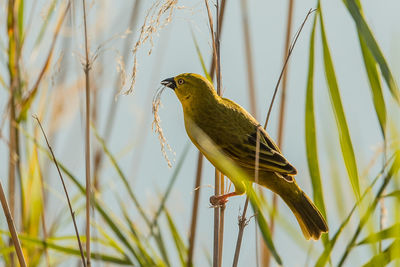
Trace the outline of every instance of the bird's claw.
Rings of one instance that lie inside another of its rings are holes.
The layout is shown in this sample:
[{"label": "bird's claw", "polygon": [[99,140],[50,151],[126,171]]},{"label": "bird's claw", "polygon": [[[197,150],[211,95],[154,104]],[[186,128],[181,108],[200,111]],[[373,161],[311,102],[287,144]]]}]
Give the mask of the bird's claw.
[{"label": "bird's claw", "polygon": [[210,197],[210,203],[212,207],[217,207],[224,206],[228,201],[228,199],[221,196],[218,196],[214,195]]}]

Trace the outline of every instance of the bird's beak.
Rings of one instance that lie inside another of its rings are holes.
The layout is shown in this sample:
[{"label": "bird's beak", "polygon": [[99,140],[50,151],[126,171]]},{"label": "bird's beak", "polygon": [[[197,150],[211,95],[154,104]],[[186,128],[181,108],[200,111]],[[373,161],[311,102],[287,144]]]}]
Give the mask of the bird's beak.
[{"label": "bird's beak", "polygon": [[174,78],[169,78],[167,79],[166,79],[162,81],[161,80],[161,84],[170,88],[174,90],[175,90],[175,89],[177,86],[175,80],[174,82]]}]

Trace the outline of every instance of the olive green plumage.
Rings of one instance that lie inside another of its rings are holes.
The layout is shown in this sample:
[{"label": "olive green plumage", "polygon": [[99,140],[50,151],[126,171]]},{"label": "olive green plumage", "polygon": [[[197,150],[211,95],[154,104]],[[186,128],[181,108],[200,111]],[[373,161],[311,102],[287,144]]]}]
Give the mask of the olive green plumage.
[{"label": "olive green plumage", "polygon": [[243,108],[231,100],[218,96],[210,82],[199,74],[186,73],[163,81],[162,84],[172,88],[175,92],[183,107],[185,126],[187,133],[191,140],[211,163],[235,184],[235,194],[244,194],[244,184],[236,182],[247,178],[237,177],[237,173],[228,168],[224,163],[207,150],[202,137],[205,134],[219,150],[238,166],[254,182],[257,140],[257,128],[259,132],[259,169],[257,183],[268,188],[279,195],[294,213],[306,238],[319,239],[322,233],[327,232],[328,228],[324,219],[316,207],[303,191],[298,186],[293,176],[298,172],[284,157],[277,146],[256,120]]}]

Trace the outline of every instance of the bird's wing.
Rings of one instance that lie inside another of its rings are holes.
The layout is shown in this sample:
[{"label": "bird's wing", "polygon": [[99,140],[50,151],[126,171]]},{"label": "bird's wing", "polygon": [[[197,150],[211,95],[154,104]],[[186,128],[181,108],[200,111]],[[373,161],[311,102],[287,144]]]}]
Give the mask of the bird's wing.
[{"label": "bird's wing", "polygon": [[[279,149],[270,138],[266,132],[260,127],[259,134],[260,132],[259,159],[259,170],[261,171],[276,172],[282,174],[288,174],[293,175],[297,174],[297,170],[287,161],[279,151]],[[255,165],[257,145],[257,130],[255,129],[254,133],[243,136],[239,142],[232,142],[226,143],[221,146],[222,151],[240,166],[246,168],[254,169]]]}]

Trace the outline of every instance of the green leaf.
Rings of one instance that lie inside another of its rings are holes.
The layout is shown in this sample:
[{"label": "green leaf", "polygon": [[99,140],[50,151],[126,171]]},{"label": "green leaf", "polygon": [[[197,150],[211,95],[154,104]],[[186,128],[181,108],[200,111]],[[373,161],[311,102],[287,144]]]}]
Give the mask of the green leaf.
[{"label": "green leaf", "polygon": [[397,191],[394,191],[390,193],[383,196],[381,197],[395,197],[400,199],[400,190],[395,190]]},{"label": "green leaf", "polygon": [[[117,224],[116,220],[111,214],[113,213],[109,210],[105,209],[106,205],[99,200],[95,195],[93,198],[93,205],[104,221],[113,232],[118,238],[134,256],[138,262],[140,266],[146,266],[150,265],[155,262],[151,261],[151,262],[146,261],[151,257],[147,257],[147,254],[141,253],[144,251],[140,246],[139,250],[130,243],[127,237],[130,235],[125,233],[120,229],[122,229],[121,225]],[[71,172],[59,161],[57,162],[62,172],[78,187],[79,191],[82,195],[85,195],[85,188]],[[22,129],[21,131],[27,138],[29,140],[33,142],[41,152],[44,152],[47,157],[52,160],[52,157],[49,151],[38,143],[36,139],[35,139]],[[140,244],[141,240],[134,239],[135,245]]]},{"label": "green leaf", "polygon": [[113,156],[105,143],[104,139],[102,139],[99,135],[97,131],[93,126],[92,128],[94,133],[102,148],[104,152],[108,157],[112,164],[112,165],[118,174],[125,186],[126,191],[127,190],[130,197],[141,215],[147,224],[149,227],[150,225],[150,221],[136,197],[126,177],[116,160],[114,156]]},{"label": "green leaf", "polygon": [[10,253],[16,250],[15,249],[13,246],[8,246],[6,242],[5,241],[1,235],[0,237],[0,255],[2,255],[1,257],[3,260],[5,264],[5,266],[10,266]]},{"label": "green leaf", "polygon": [[156,231],[153,231],[153,235],[155,239],[157,245],[167,266],[171,266],[168,255],[167,250],[165,246],[165,241],[164,243],[163,235],[160,228],[157,225]]},{"label": "green leaf", "polygon": [[47,11],[46,15],[44,16],[44,20],[39,33],[37,37],[35,42],[34,47],[37,47],[40,42],[42,41],[44,34],[46,31],[47,27],[49,24],[51,18],[54,13],[57,2],[57,0],[52,0]]},{"label": "green leaf", "polygon": [[[93,199],[93,204],[97,211],[105,222],[119,239],[128,249],[133,254],[140,264],[144,264],[145,263],[142,256],[139,254],[128,240],[125,235],[120,229],[120,228],[114,221],[109,214],[111,213],[105,210],[101,204],[99,204],[99,200],[95,197]],[[57,162],[62,172],[67,175],[68,178],[78,187],[79,191],[82,195],[86,194],[85,188],[78,180],[61,162],[57,160]],[[47,157],[51,160],[53,160],[51,155],[49,151],[39,144],[38,144],[36,140],[30,136],[24,131],[22,131],[27,138],[35,143],[40,152],[44,152]]]},{"label": "green leaf", "polygon": [[250,202],[256,216],[255,215],[260,230],[262,234],[264,240],[271,253],[279,265],[282,265],[282,261],[276,249],[271,236],[270,229],[262,209],[260,209],[261,204],[259,198],[256,194],[251,186],[248,186],[246,191],[248,196],[249,196]]},{"label": "green leaf", "polygon": [[369,243],[372,243],[380,241],[391,238],[400,238],[400,223],[396,223],[390,227],[382,230],[376,233],[370,235],[366,238],[357,244],[357,245],[361,245]]},{"label": "green leaf", "polygon": [[[124,251],[124,248],[121,246],[119,244],[116,240],[107,233],[105,229],[104,229],[99,225],[97,224],[95,225],[97,230],[107,241],[108,242],[104,241],[101,242],[97,241],[97,243],[100,243],[107,246],[111,247],[127,258],[129,258],[128,257]],[[93,239],[92,237],[91,240]]]},{"label": "green leaf", "polygon": [[[314,101],[314,58],[315,50],[314,52],[315,40],[315,33],[317,17],[315,17],[314,21],[310,40],[309,61],[308,77],[306,94],[305,123],[305,138],[307,157],[308,167],[312,184],[315,204],[319,209],[324,217],[326,218],[326,211],[324,202],[321,178],[318,157],[317,141],[315,120]],[[325,234],[323,237],[327,238]]]},{"label": "green leaf", "polygon": [[168,180],[170,181],[167,187],[166,191],[162,197],[162,199],[158,209],[156,213],[150,226],[151,232],[153,228],[153,227],[157,225],[157,221],[159,216],[164,209],[165,205],[166,202],[169,196],[173,186],[183,165],[185,159],[190,147],[190,142],[187,142],[179,159],[171,178]]},{"label": "green leaf", "polygon": [[370,259],[371,260],[362,266],[364,267],[385,266],[395,259],[399,259],[400,257],[400,240],[398,239],[397,239],[386,249],[383,252],[376,255]]},{"label": "green leaf", "polygon": [[147,259],[150,262],[154,261],[158,261],[159,263],[158,264],[154,263],[152,265],[163,266],[165,265],[170,266],[170,265],[166,249],[162,239],[160,236],[162,234],[158,233],[154,235],[154,236],[156,243],[159,248],[162,257],[165,263],[161,263],[161,261],[158,256],[152,258],[147,252],[145,248],[142,244],[143,244],[149,247],[149,238],[145,238],[141,233],[142,232],[138,231],[134,223],[130,218],[127,210],[124,204],[124,202],[120,201],[119,205],[120,205],[122,209],[123,215],[128,225],[132,235],[132,239],[137,243],[138,248]]},{"label": "green leaf", "polygon": [[377,68],[377,64],[372,54],[367,46],[363,36],[359,33],[358,33],[362,54],[364,59],[364,63],[369,81],[375,109],[380,125],[383,137],[385,137],[386,121],[386,107],[382,91],[382,87],[380,75]]},{"label": "green leaf", "polygon": [[[361,202],[368,194],[372,189],[378,180],[381,180],[382,175],[386,169],[387,166],[384,166],[380,172],[373,180],[370,185],[366,188],[359,201],[356,202],[356,203],[351,210],[346,218],[344,219],[339,228],[328,244],[325,248],[323,252],[322,252],[315,265],[317,267],[321,267],[325,266],[328,261],[330,255],[339,237],[349,222],[356,209]],[[396,166],[396,159],[391,165],[390,170],[394,170],[392,168]],[[389,162],[394,158],[396,157],[396,153],[393,156],[389,158],[388,162]]]},{"label": "green leaf", "polygon": [[18,38],[22,39],[20,38],[23,36],[24,28],[24,2],[25,1],[22,0],[18,1],[18,8],[17,21],[18,29],[20,36]]},{"label": "green leaf", "polygon": [[356,244],[356,240],[365,225],[370,218],[376,208],[385,189],[391,180],[397,173],[400,167],[400,150],[395,152],[393,162],[380,187],[377,192],[375,197],[365,213],[361,218],[354,234],[350,240],[347,244],[345,251],[342,256],[339,262],[338,267],[342,267],[347,257]]},{"label": "green leaf", "polygon": [[202,55],[198,44],[192,29],[191,28],[192,39],[193,39],[197,54],[199,58],[200,62],[201,65],[204,73],[207,79],[212,83],[212,79],[208,72],[208,71],[205,65],[204,60]]},{"label": "green leaf", "polygon": [[393,96],[400,105],[400,92],[397,84],[392,74],[384,56],[379,46],[362,13],[361,8],[361,4],[359,1],[351,0],[342,0],[353,18],[356,25],[358,31],[365,41],[366,46],[368,47],[375,60],[379,66],[383,76]]},{"label": "green leaf", "polygon": [[323,49],[323,54],[325,70],[325,74],[329,90],[329,93],[332,105],[333,110],[335,115],[343,158],[349,177],[353,190],[358,201],[360,195],[359,180],[357,166],[354,152],[350,136],[349,131],[344,112],[340,94],[338,85],[332,60],[330,53],[326,36],[321,8],[318,8],[321,25],[321,33]]},{"label": "green leaf", "polygon": [[167,219],[169,228],[175,244],[182,266],[186,266],[186,262],[188,250],[185,244],[184,243],[182,238],[168,210],[166,209],[165,208],[165,212]]},{"label": "green leaf", "polygon": [[[79,249],[72,248],[64,245],[59,245],[54,242],[49,241],[45,241],[28,235],[20,234],[18,236],[22,243],[26,245],[33,245],[38,246],[44,248],[52,249],[69,255],[73,255],[80,256],[80,253]],[[108,262],[123,265],[134,265],[128,258],[121,258],[111,255],[95,252],[90,253],[92,259],[99,259],[104,262]],[[7,231],[0,231],[3,233],[7,233]]]}]

